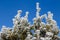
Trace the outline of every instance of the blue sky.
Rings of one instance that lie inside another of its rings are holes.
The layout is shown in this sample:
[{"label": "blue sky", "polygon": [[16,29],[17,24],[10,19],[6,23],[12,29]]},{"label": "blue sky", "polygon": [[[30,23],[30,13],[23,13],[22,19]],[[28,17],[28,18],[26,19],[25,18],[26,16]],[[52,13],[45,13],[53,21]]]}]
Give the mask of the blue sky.
[{"label": "blue sky", "polygon": [[[32,18],[34,18],[36,14],[35,12],[36,12],[36,2],[39,2],[40,3],[40,7],[41,7],[41,12],[40,12],[40,15],[43,15],[45,13],[47,14],[48,11],[51,11],[54,14],[53,18],[57,21],[58,26],[60,26],[60,0],[0,0],[0,29],[1,29],[2,25],[8,26],[7,27],[12,27],[13,26],[12,18],[14,18],[14,17],[17,14],[17,10],[21,9],[23,12],[22,12],[21,16],[24,16],[26,11],[29,11],[29,18],[28,19],[29,19],[29,21],[31,21],[32,22]],[[60,28],[60,27],[59,28]]]}]

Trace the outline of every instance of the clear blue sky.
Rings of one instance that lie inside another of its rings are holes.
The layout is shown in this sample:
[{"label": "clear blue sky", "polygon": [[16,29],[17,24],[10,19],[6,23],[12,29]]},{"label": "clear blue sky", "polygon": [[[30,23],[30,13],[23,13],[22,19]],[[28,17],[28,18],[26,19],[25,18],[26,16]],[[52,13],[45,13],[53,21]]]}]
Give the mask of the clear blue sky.
[{"label": "clear blue sky", "polygon": [[13,26],[12,19],[12,17],[13,19],[16,14],[17,14],[17,10],[21,9],[23,11],[21,15],[24,16],[26,11],[29,11],[30,12],[29,17],[28,19],[30,19],[28,20],[32,22],[32,18],[34,18],[36,13],[35,14],[36,10],[36,7],[35,9],[36,5],[36,2],[39,2],[40,4],[41,10],[40,15],[41,15],[48,12],[49,11],[53,12],[54,16],[54,18],[57,22],[59,27],[60,25],[60,0],[0,0],[0,30],[3,24],[4,25],[8,27],[12,27]]}]

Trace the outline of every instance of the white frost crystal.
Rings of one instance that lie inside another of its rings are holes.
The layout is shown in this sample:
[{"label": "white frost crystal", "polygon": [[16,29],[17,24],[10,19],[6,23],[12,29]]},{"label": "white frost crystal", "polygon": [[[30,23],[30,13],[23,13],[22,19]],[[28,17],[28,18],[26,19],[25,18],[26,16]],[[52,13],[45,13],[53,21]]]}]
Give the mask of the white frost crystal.
[{"label": "white frost crystal", "polygon": [[50,36],[53,37],[53,33],[51,32],[46,32],[46,34],[49,38]]},{"label": "white frost crystal", "polygon": [[[17,13],[17,15],[12,19],[13,21],[13,28],[5,27],[7,26],[2,26],[2,28],[0,32],[0,40],[60,40],[60,36],[59,38],[58,34],[60,31],[58,28],[57,22],[53,19],[53,13],[51,13],[51,11],[46,12],[49,14],[47,15],[48,14],[40,15],[39,11],[40,13],[41,8],[39,7],[39,3],[37,1],[36,6],[36,11],[37,9],[36,14],[36,16],[37,17],[33,18],[33,24],[31,26],[31,22],[28,21],[28,16],[29,12],[27,11],[26,10],[26,15],[23,17],[21,17],[22,10],[18,10]],[[44,20],[44,17],[46,22],[41,21]]]},{"label": "white frost crystal", "polygon": [[22,10],[18,10],[17,12],[19,13],[15,16],[18,20],[20,17],[21,12],[22,14]]}]

